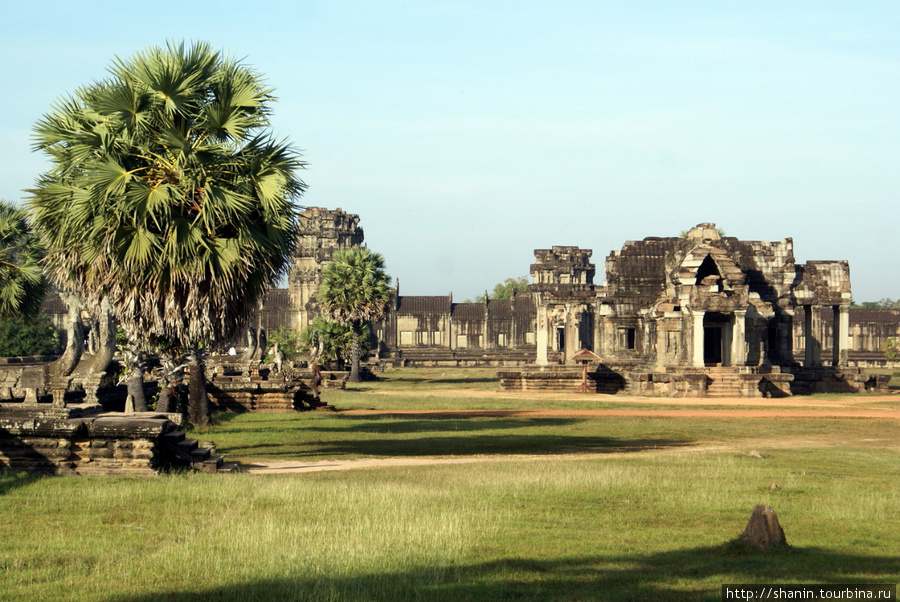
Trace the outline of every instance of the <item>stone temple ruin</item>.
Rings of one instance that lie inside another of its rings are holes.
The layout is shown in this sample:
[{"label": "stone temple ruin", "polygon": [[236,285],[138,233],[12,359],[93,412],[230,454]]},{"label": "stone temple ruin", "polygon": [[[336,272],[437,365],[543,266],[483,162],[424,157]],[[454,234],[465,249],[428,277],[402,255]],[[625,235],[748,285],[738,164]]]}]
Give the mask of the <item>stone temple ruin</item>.
[{"label": "stone temple ruin", "polygon": [[[537,262],[532,265],[532,292],[536,307],[536,365],[563,364],[583,347],[603,358],[595,379],[602,391],[625,389],[633,393],[655,395],[715,395],[768,396],[835,388],[840,381],[851,391],[877,386],[876,382],[848,367],[851,290],[847,261],[816,261],[795,265],[791,238],[779,242],[745,241],[721,236],[714,224],[699,224],[680,237],[652,238],[629,242],[606,258],[606,283],[594,286],[590,250],[562,246],[535,252]],[[822,361],[823,347],[815,322],[824,305],[832,312],[831,358],[826,372]],[[800,322],[804,353],[802,363],[795,361],[795,325]],[[530,372],[524,371],[517,376],[509,374],[505,387],[526,386]],[[540,373],[530,375],[540,382]]]},{"label": "stone temple ruin", "polygon": [[[884,387],[883,381],[858,369],[879,355],[873,350],[888,336],[896,336],[900,312],[852,309],[849,269],[847,261],[813,261],[796,265],[791,238],[776,242],[744,241],[721,235],[714,224],[700,224],[681,236],[630,241],[606,258],[606,282],[595,285],[591,250],[561,246],[536,250],[530,290],[509,300],[486,299],[476,303],[454,303],[452,296],[403,296],[398,287],[386,319],[373,325],[373,359],[396,365],[488,365],[518,369],[500,370],[503,388],[567,388],[576,371],[571,359],[580,349],[590,349],[602,359],[591,373],[592,383],[602,391],[655,395],[723,395],[774,396],[823,391],[858,391]],[[295,255],[287,289],[272,291],[258,316],[259,324],[270,330],[282,325],[302,330],[317,313],[316,297],[321,270],[336,250],[364,244],[358,216],[337,209],[309,208],[300,215],[303,233]]]},{"label": "stone temple ruin", "polygon": [[[791,238],[775,242],[741,240],[723,236],[714,224],[700,224],[680,236],[630,241],[606,258],[604,284],[595,284],[591,250],[566,245],[536,250],[529,289],[507,300],[484,298],[481,302],[454,303],[452,296],[402,296],[398,284],[386,318],[372,325],[371,361],[398,366],[497,366],[502,390],[542,389],[666,396],[785,396],[799,393],[885,390],[889,376],[868,375],[861,368],[879,357],[875,350],[888,338],[900,335],[900,311],[851,308],[850,270],[847,261],[813,261],[796,265]],[[45,307],[67,331],[67,349],[60,358],[6,358],[0,367],[0,465],[62,473],[93,474],[153,474],[163,463],[179,463],[210,471],[223,469],[222,458],[186,439],[178,427],[181,414],[113,415],[104,412],[123,399],[113,365],[115,338],[110,309],[102,304],[89,332],[80,329],[84,311],[74,296],[65,302],[51,296]],[[303,365],[264,367],[265,333],[281,326],[302,330],[316,317],[321,272],[336,250],[361,246],[364,239],[358,216],[337,209],[309,208],[299,215],[302,232],[292,263],[288,288],[271,291],[249,325],[246,350],[239,356],[222,356],[210,365],[208,394],[212,406],[235,411],[285,411],[323,406],[309,388],[310,368]],[[341,387],[343,373],[322,372],[325,387]]]}]

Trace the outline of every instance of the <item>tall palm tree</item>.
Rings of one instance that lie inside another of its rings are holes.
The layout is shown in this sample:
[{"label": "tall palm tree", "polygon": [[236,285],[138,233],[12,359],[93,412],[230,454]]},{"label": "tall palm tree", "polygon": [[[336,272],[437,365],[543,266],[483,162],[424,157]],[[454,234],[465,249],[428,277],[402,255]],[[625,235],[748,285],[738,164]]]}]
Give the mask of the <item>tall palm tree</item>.
[{"label": "tall palm tree", "polygon": [[34,127],[34,147],[50,156],[54,166],[37,180],[28,203],[34,226],[48,247],[47,264],[51,277],[61,286],[95,300],[107,295],[125,335],[138,346],[178,347],[191,358],[192,379],[190,417],[195,424],[207,423],[200,350],[205,346],[221,344],[247,320],[257,300],[285,273],[297,233],[295,200],[306,188],[295,172],[305,165],[288,142],[274,140],[268,129],[273,96],[259,73],[201,42],[188,46],[171,43],[165,47],[152,47],[125,60],[116,58],[109,70],[109,78],[80,88],[57,103]]},{"label": "tall palm tree", "polygon": [[361,247],[336,251],[330,263],[326,264],[322,271],[321,284],[318,295],[318,301],[325,315],[336,322],[350,326],[352,335],[351,367],[350,382],[359,382],[360,345],[359,341],[363,323],[384,317],[391,297],[390,278],[384,268],[384,259],[380,254],[372,252],[367,248]]},{"label": "tall palm tree", "polygon": [[29,317],[34,315],[39,311],[47,290],[47,283],[40,263],[45,251],[38,240],[32,233],[26,221],[26,215],[23,210],[4,200],[0,200],[0,318],[8,318],[22,316]]}]

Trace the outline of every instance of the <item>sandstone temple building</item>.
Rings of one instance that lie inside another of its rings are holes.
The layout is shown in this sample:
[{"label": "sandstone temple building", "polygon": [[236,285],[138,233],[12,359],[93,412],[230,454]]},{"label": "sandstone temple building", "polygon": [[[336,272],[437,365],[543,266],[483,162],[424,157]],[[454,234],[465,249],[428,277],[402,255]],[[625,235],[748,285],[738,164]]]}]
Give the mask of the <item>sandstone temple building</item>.
[{"label": "sandstone temple building", "polygon": [[[744,241],[721,235],[715,224],[700,224],[679,236],[629,241],[605,259],[605,282],[596,284],[592,250],[563,246],[535,250],[530,289],[510,300],[487,299],[474,303],[456,303],[451,296],[404,296],[398,288],[387,318],[373,327],[372,351],[376,360],[401,365],[567,366],[582,348],[596,353],[609,380],[659,394],[690,386],[692,375],[721,371],[720,381],[747,381],[744,388],[775,392],[810,387],[826,367],[828,376],[844,380],[853,367],[884,361],[877,349],[886,338],[900,332],[900,311],[851,308],[850,270],[847,261],[812,261],[796,264],[791,238],[778,241]],[[337,249],[363,245],[364,237],[357,214],[312,207],[301,213],[302,236],[293,261],[287,289],[272,291],[258,319],[269,330],[281,325],[303,329],[317,313],[316,297],[321,269]]]},{"label": "sandstone temple building", "polygon": [[[715,393],[717,387],[748,395],[868,388],[873,385],[857,368],[886,364],[884,354],[877,350],[890,337],[900,337],[900,310],[852,308],[849,266],[846,261],[811,261],[797,265],[790,237],[780,241],[743,241],[721,235],[715,224],[700,224],[678,236],[629,241],[606,257],[603,283],[597,283],[591,250],[567,245],[535,250],[529,289],[508,300],[484,298],[478,302],[458,303],[451,296],[404,296],[398,284],[386,319],[373,325],[370,358],[380,364],[412,366],[498,366],[503,384],[513,388],[531,386],[529,374],[538,382],[577,372],[576,354],[587,349],[598,358],[591,367],[595,386],[605,390],[626,390],[648,394]],[[310,207],[299,214],[301,236],[293,257],[287,288],[270,291],[252,325],[270,332],[281,326],[301,330],[311,323],[318,311],[317,297],[322,269],[337,250],[365,244],[359,216],[341,210]],[[45,307],[63,327],[67,309],[52,295]]]}]

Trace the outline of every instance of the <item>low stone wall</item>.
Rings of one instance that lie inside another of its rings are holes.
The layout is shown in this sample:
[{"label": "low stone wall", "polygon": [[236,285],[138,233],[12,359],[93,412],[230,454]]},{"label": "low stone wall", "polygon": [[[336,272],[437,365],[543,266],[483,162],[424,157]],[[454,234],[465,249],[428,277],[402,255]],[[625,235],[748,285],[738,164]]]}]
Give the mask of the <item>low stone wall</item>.
[{"label": "low stone wall", "polygon": [[[583,375],[582,368],[570,366],[530,366],[520,370],[504,370],[498,371],[501,391],[549,391],[569,393],[574,393],[582,383]],[[588,383],[597,393],[614,394],[627,388],[626,380],[620,375],[614,372],[606,371],[594,371],[587,374]]]},{"label": "low stone wall", "polygon": [[683,398],[690,397],[703,397],[707,395],[708,379],[705,373],[636,372],[626,372],[622,374],[626,384],[624,392],[633,395]]},{"label": "low stone wall", "polygon": [[815,368],[798,368],[790,369],[795,378],[792,387],[793,392],[797,394],[830,393],[865,393],[869,392],[882,393],[888,393],[888,386],[891,376],[883,374],[871,374],[860,368],[846,368],[819,367]]},{"label": "low stone wall", "polygon": [[0,468],[63,475],[88,475],[111,476],[121,475],[156,476],[162,460],[161,439],[166,433],[177,431],[178,426],[163,416],[119,416],[99,415],[77,418],[62,418],[41,416],[39,412],[4,410],[0,414]]},{"label": "low stone wall", "polygon": [[[667,397],[680,398],[705,397],[710,394],[710,375],[700,369],[680,371],[649,371],[625,367],[618,369],[610,369],[604,366],[587,374],[589,384],[597,393],[610,395],[620,393],[637,396]],[[531,366],[520,370],[504,370],[498,372],[501,391],[550,391],[574,393],[582,381],[582,370],[574,366]],[[783,397],[791,395],[791,383],[795,375],[776,372],[760,372],[748,367],[733,372],[734,387],[732,395],[743,397]]]},{"label": "low stone wall", "polygon": [[377,360],[397,367],[523,367],[533,363],[535,359],[535,349],[510,349],[506,348],[501,350],[468,349],[426,348],[404,348]]}]

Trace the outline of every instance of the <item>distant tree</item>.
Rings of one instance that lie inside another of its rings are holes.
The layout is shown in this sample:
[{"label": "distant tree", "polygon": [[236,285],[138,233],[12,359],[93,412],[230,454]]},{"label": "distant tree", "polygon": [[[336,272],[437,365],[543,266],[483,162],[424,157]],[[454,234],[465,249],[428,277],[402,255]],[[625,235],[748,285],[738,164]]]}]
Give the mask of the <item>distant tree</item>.
[{"label": "distant tree", "polygon": [[523,292],[528,290],[528,276],[522,276],[517,278],[508,278],[501,283],[496,284],[490,296],[491,299],[512,299],[516,292]]},{"label": "distant tree", "polygon": [[900,308],[900,299],[896,300],[896,301],[886,297],[881,299],[880,301],[866,301],[861,303],[858,307],[873,309],[895,309]]},{"label": "distant tree", "polygon": [[878,350],[885,354],[886,359],[890,360],[894,360],[900,357],[900,339],[893,337],[889,337]]},{"label": "distant tree", "polygon": [[59,103],[35,125],[35,148],[48,154],[54,167],[39,178],[29,200],[31,221],[47,246],[47,267],[59,287],[82,293],[93,303],[107,296],[122,329],[135,346],[177,348],[188,355],[190,368],[189,412],[192,423],[203,426],[209,420],[201,350],[223,344],[247,320],[258,299],[284,275],[297,235],[296,207],[292,201],[306,188],[295,172],[304,165],[289,144],[274,140],[268,129],[273,98],[261,75],[239,61],[221,54],[205,43],[150,48],[126,60],[115,58],[108,79],[82,87]]},{"label": "distant tree", "polygon": [[[488,297],[490,299],[512,299],[516,292],[523,292],[528,290],[528,276],[522,276],[517,278],[508,278],[502,282],[495,285]],[[480,303],[484,301],[484,297],[480,296],[476,298],[467,298],[462,303]]]},{"label": "distant tree", "polygon": [[25,318],[20,316],[7,317],[0,320],[0,356],[7,357],[38,355],[49,355],[59,353],[61,339],[59,330],[55,327],[49,317],[43,313]]},{"label": "distant tree", "polygon": [[390,286],[390,278],[384,269],[384,258],[364,247],[350,249],[338,250],[334,255],[331,262],[323,268],[318,299],[324,315],[334,321],[350,327],[352,340],[350,382],[359,382],[360,340],[363,325],[372,320],[380,319],[385,315],[392,293]]},{"label": "distant tree", "polygon": [[0,319],[36,315],[40,309],[48,287],[41,264],[45,251],[37,237],[33,235],[26,219],[26,213],[9,202],[0,200]]}]

